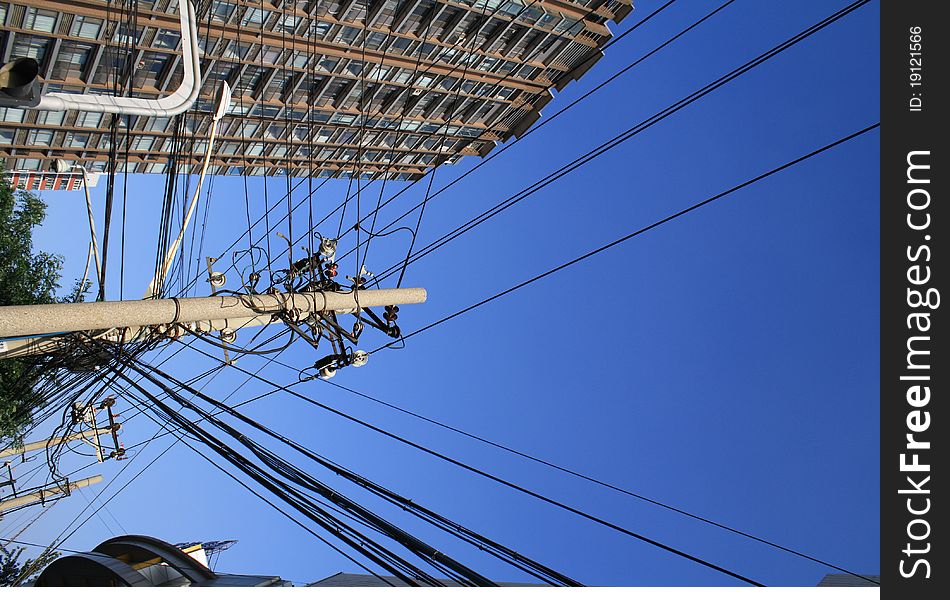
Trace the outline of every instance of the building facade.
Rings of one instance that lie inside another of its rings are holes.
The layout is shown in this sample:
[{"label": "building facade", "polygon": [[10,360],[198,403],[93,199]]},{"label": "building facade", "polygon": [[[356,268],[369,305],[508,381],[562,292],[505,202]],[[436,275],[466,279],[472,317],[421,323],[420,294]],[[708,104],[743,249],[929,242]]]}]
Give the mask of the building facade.
[{"label": "building facade", "polygon": [[82,190],[87,180],[89,187],[93,188],[97,186],[101,173],[89,173],[86,179],[80,172],[64,173],[37,171],[12,171],[5,174],[13,187],[32,191],[53,190],[62,190],[67,191]]},{"label": "building facade", "polygon": [[[179,173],[198,163],[206,147],[217,89],[226,81],[233,90],[230,111],[221,121],[211,163],[214,174],[375,177],[385,174],[397,179],[416,179],[432,166],[464,155],[486,155],[496,143],[524,133],[556,90],[584,74],[601,55],[599,50],[612,36],[606,24],[623,20],[632,9],[630,0],[196,0],[202,86],[199,99],[184,118],[117,117],[78,111],[55,112],[0,107],[0,163],[7,171],[47,170],[52,157],[83,163],[91,172],[106,172],[111,158],[117,171],[165,173],[174,157]],[[39,62],[43,92],[96,93],[158,98],[177,88],[183,77],[178,0],[0,0],[0,50],[3,62],[28,56]]]}]

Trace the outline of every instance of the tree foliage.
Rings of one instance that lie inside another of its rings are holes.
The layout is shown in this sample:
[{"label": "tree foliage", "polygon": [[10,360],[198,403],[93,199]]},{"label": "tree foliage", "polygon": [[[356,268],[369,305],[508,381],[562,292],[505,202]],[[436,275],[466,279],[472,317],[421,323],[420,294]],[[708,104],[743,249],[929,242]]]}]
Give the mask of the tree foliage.
[{"label": "tree foliage", "polygon": [[59,557],[61,553],[48,550],[44,550],[40,555],[33,559],[28,559],[20,564],[20,558],[25,548],[10,550],[6,545],[0,545],[0,587],[8,587],[22,584],[41,572],[44,568]]},{"label": "tree foliage", "polygon": [[[58,301],[56,295],[63,259],[55,255],[33,249],[32,231],[44,221],[47,206],[37,195],[21,190],[14,190],[4,174],[0,171],[0,305],[20,305],[53,303]],[[22,359],[2,359],[0,363],[0,439],[18,439],[21,431],[30,421],[30,412],[39,399],[31,383],[36,369],[32,368],[35,363]]]}]

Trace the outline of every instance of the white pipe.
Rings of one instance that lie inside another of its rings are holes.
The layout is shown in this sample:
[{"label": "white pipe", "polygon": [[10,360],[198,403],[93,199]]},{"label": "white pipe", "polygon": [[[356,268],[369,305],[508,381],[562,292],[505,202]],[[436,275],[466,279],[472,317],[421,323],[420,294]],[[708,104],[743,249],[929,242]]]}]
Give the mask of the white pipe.
[{"label": "white pipe", "polygon": [[195,12],[194,6],[185,0],[179,0],[179,7],[184,75],[181,85],[170,95],[157,99],[118,97],[99,94],[82,94],[50,93],[42,96],[38,105],[32,108],[39,110],[64,111],[68,110],[156,117],[174,116],[190,109],[198,97],[201,85],[199,52]]},{"label": "white pipe", "polygon": [[93,254],[93,243],[90,242],[85,266],[82,278],[80,282],[74,302],[77,302],[81,301],[88,276],[88,273]]},{"label": "white pipe", "polygon": [[[94,224],[94,216],[89,187],[88,171],[81,165],[74,165],[72,168],[80,170],[83,178],[83,187],[85,195],[93,255],[95,259],[97,278],[100,290],[102,287],[102,270],[98,245],[97,237]],[[87,273],[88,271],[88,260],[87,262]]]}]

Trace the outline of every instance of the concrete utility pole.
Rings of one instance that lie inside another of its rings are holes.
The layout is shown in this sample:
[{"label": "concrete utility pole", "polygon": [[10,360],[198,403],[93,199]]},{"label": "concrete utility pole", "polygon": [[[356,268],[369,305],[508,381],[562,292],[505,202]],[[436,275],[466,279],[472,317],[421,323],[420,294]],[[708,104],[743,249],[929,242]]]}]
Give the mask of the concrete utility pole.
[{"label": "concrete utility pole", "polygon": [[42,502],[64,496],[68,496],[72,490],[99,483],[104,479],[100,474],[92,477],[87,478],[66,484],[57,484],[43,489],[6,500],[0,502],[0,514],[9,510],[38,502]]},{"label": "concrete utility pole", "polygon": [[55,446],[61,443],[78,440],[87,440],[100,434],[111,433],[112,427],[107,428],[97,428],[78,432],[70,435],[41,440],[27,444],[21,447],[10,447],[4,450],[0,451],[0,458],[28,453],[34,451],[43,449],[49,446]]},{"label": "concrete utility pole", "polygon": [[362,307],[376,307],[424,303],[427,291],[422,288],[400,288],[396,289],[323,292],[281,293],[193,298],[72,303],[41,305],[7,306],[0,307],[0,339],[74,332],[141,327],[168,324],[196,324],[218,320],[246,320],[283,312],[301,316],[319,312],[356,312]]}]

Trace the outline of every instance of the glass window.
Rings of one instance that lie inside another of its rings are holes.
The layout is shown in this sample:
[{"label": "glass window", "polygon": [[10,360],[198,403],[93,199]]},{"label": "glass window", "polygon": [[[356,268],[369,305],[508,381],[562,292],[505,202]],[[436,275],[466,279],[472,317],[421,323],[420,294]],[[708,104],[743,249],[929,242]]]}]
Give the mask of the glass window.
[{"label": "glass window", "polygon": [[156,87],[163,71],[168,63],[169,55],[153,52],[146,52],[136,67],[134,82],[135,87],[151,86]]},{"label": "glass window", "polygon": [[151,119],[148,129],[151,131],[159,131],[159,132],[168,130],[170,122],[170,118],[166,117],[156,117]]},{"label": "glass window", "polygon": [[32,145],[51,145],[53,135],[53,131],[49,130],[31,130],[27,137],[27,144]]},{"label": "glass window", "polygon": [[254,8],[249,8],[242,18],[241,21],[241,26],[245,26],[252,25],[260,29],[271,13],[271,11]]},{"label": "glass window", "polygon": [[275,29],[277,32],[294,33],[301,21],[301,17],[287,14],[283,14],[277,21],[275,25]]},{"label": "glass window", "polygon": [[11,122],[23,122],[25,115],[25,110],[21,109],[0,107],[0,121]]},{"label": "glass window", "polygon": [[264,46],[261,51],[260,56],[260,61],[269,65],[275,65],[281,63],[280,58],[282,53],[282,49],[266,46]]},{"label": "glass window", "polygon": [[227,47],[223,53],[223,58],[240,59],[244,59],[251,47],[251,44],[247,43],[239,43],[236,41],[232,41]]},{"label": "glass window", "polygon": [[153,44],[155,47],[164,48],[169,48],[173,49],[177,47],[180,41],[180,33],[164,29],[159,29],[156,34]]},{"label": "glass window", "polygon": [[72,23],[70,27],[70,35],[76,37],[81,37],[90,39],[94,39],[98,38],[102,25],[102,20],[91,17],[80,15],[75,15]]},{"label": "glass window", "polygon": [[69,78],[81,78],[89,58],[92,54],[93,45],[89,43],[70,41],[62,41],[59,52],[50,73],[50,78],[61,80]]},{"label": "glass window", "polygon": [[0,144],[5,145],[12,145],[15,137],[16,130],[12,129],[0,129]]},{"label": "glass window", "polygon": [[36,121],[38,124],[53,125],[62,125],[66,113],[59,111],[38,111]]},{"label": "glass window", "polygon": [[75,148],[83,148],[89,145],[90,134],[86,133],[82,133],[68,132],[65,137],[63,145],[66,147]]},{"label": "glass window", "polygon": [[57,12],[49,10],[43,10],[28,6],[24,20],[24,28],[47,33],[52,33],[56,24]]},{"label": "glass window", "polygon": [[211,11],[213,19],[222,22],[227,22],[230,18],[234,11],[235,6],[228,2],[220,0],[214,0],[212,3]]},{"label": "glass window", "polygon": [[150,150],[153,143],[155,139],[153,136],[137,136],[132,145],[131,149],[135,151],[146,151]]},{"label": "glass window", "polygon": [[12,52],[13,58],[32,58],[42,64],[52,40],[48,38],[25,34],[20,34],[15,37],[15,41]]},{"label": "glass window", "polygon": [[75,125],[78,127],[96,128],[100,125],[102,118],[102,113],[84,112],[79,112],[76,119]]},{"label": "glass window", "polygon": [[15,168],[21,170],[39,170],[41,163],[40,159],[21,159],[15,162],[16,165]]}]

